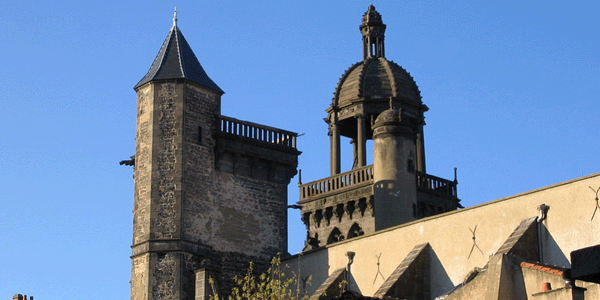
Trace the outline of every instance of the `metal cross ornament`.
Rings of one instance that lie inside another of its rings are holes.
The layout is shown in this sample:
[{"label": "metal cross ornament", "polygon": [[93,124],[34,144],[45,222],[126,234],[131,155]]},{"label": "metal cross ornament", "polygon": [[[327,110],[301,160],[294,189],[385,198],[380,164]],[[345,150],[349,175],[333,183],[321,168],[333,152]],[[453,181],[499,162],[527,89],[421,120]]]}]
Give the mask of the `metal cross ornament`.
[{"label": "metal cross ornament", "polygon": [[379,255],[376,255],[377,261],[377,272],[373,282],[373,285],[376,281],[378,276],[380,275],[385,282],[385,277],[383,275],[380,270],[380,258],[382,254],[381,252]]},{"label": "metal cross ornament", "polygon": [[477,225],[476,224],[473,230],[469,227],[470,232],[471,230],[472,236],[473,244],[469,253],[468,258],[469,259],[474,249],[477,248],[483,256],[483,252],[477,244],[476,242],[476,238],[475,234],[477,227]]},{"label": "metal cross ornament", "polygon": [[595,190],[590,186],[589,187],[590,189],[595,192],[595,199],[596,203],[595,208],[593,214],[591,218],[591,222],[592,221],[598,209],[599,208],[600,208],[599,202],[599,198],[598,195],[600,191],[600,186],[599,188]]}]

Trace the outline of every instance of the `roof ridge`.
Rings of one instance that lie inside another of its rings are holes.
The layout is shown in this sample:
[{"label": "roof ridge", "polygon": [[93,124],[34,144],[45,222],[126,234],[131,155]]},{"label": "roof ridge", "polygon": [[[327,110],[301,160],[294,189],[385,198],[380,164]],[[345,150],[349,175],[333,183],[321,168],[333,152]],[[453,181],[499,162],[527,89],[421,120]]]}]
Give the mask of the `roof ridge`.
[{"label": "roof ridge", "polygon": [[381,61],[387,74],[390,79],[390,82],[392,91],[392,95],[393,97],[397,97],[398,93],[396,78],[388,60],[383,57],[382,57],[377,58]]},{"label": "roof ridge", "polygon": [[176,24],[177,23],[174,23],[173,28],[175,32],[175,37],[177,49],[178,60],[180,69],[182,74],[184,78],[187,78],[186,73],[184,68],[183,57],[181,48],[181,44],[179,40],[179,35],[180,31]]},{"label": "roof ridge", "polygon": [[362,68],[360,71],[359,78],[358,77],[359,81],[358,95],[359,97],[363,97],[365,89],[365,87],[367,84],[364,79],[366,73],[369,65],[373,60],[373,57],[369,57],[364,60],[363,59]]}]

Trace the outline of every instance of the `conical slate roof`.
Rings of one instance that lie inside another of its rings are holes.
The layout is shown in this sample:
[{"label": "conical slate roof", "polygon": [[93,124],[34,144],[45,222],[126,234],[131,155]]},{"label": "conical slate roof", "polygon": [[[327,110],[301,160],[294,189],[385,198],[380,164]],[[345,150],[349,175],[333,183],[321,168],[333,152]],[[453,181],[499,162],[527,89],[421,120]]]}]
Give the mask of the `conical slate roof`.
[{"label": "conical slate roof", "polygon": [[209,77],[204,70],[181,32],[176,24],[175,19],[172,27],[160,50],[148,72],[134,87],[135,89],[153,80],[170,79],[178,79],[183,78],[191,81],[222,94],[224,93]]}]

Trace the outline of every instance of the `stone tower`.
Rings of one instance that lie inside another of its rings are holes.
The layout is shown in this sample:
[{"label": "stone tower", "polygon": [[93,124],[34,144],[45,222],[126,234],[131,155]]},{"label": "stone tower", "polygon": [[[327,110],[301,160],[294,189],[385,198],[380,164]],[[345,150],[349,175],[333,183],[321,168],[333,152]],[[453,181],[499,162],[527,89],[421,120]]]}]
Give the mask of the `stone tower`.
[{"label": "stone tower", "polygon": [[373,138],[372,133],[372,125],[376,117],[383,111],[389,108],[390,102],[397,107],[403,107],[410,110],[418,133],[418,143],[415,149],[418,159],[416,163],[418,171],[425,172],[425,165],[423,135],[424,113],[428,108],[422,103],[420,93],[414,80],[407,71],[395,63],[385,58],[384,35],[387,26],[382,22],[382,17],[371,4],[362,19],[362,23],[359,28],[362,34],[363,48],[363,60],[351,66],[342,76],[335,90],[333,100],[330,107],[326,110],[328,114],[326,121],[330,127],[331,151],[331,176],[341,172],[340,136],[349,138],[354,147],[353,160],[353,169],[366,166],[366,141]]},{"label": "stone tower", "polygon": [[403,115],[400,109],[391,108],[379,114],[373,125],[373,159],[374,163],[373,174],[374,186],[373,186],[375,218],[375,231],[417,219],[417,190],[415,168],[415,146],[416,137],[414,124],[409,115]]},{"label": "stone tower", "polygon": [[[420,92],[412,76],[403,68],[385,57],[385,34],[386,26],[374,6],[370,5],[359,27],[362,36],[363,60],[353,65],[345,71],[336,87],[331,105],[326,111],[330,140],[330,177],[300,185],[300,203],[302,207],[302,219],[307,228],[306,250],[407,222],[416,219],[456,209],[460,206],[456,191],[457,180],[451,181],[426,174],[423,127],[424,123],[424,113],[429,109],[422,102]],[[348,138],[353,145],[352,170],[341,173],[342,154],[340,148],[341,138]],[[373,140],[373,165],[367,165],[367,140]]]},{"label": "stone tower", "polygon": [[250,261],[265,265],[277,252],[287,252],[287,185],[296,172],[297,164],[296,133],[235,119],[221,115],[221,97],[224,93],[207,75],[178,27],[176,16],[170,31],[149,71],[134,88],[137,93],[137,116],[136,151],[134,160],[135,182],[134,192],[131,299],[206,299],[212,290],[207,280],[212,277],[222,292],[230,287],[232,278],[246,270]]}]

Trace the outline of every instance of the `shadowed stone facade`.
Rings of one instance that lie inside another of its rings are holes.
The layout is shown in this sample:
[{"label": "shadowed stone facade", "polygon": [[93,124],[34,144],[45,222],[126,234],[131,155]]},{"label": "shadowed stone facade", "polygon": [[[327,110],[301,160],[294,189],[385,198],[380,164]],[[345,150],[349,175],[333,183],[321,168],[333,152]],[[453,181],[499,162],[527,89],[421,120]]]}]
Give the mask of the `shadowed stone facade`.
[{"label": "shadowed stone facade", "polygon": [[204,287],[210,291],[209,278],[213,278],[222,290],[228,289],[234,276],[246,270],[251,260],[262,266],[278,253],[287,251],[287,185],[296,172],[298,152],[295,143],[297,134],[283,130],[222,116],[220,112],[222,91],[206,74],[175,23],[148,73],[136,86],[138,102],[135,167],[134,210],[131,299],[202,299],[211,293],[198,290],[196,272],[204,275]]}]

